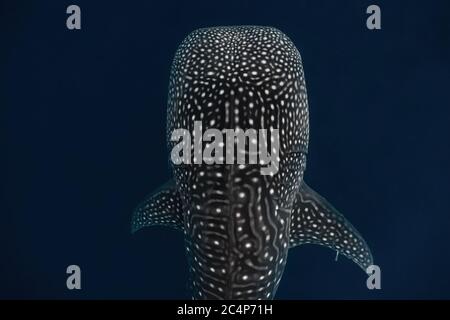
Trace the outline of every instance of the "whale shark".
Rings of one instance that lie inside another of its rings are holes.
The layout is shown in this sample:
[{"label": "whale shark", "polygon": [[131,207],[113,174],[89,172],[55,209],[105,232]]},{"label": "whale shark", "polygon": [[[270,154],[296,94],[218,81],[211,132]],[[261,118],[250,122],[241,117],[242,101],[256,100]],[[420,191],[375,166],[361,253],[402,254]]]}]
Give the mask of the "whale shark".
[{"label": "whale shark", "polygon": [[274,298],[286,265],[290,249],[306,244],[315,244],[327,247],[348,258],[364,270],[373,263],[371,251],[362,236],[338,210],[304,182],[309,139],[309,115],[305,77],[300,53],[289,37],[276,28],[259,26],[225,26],[198,29],[190,33],[178,47],[172,64],[169,82],[167,110],[167,145],[171,150],[179,143],[173,140],[172,132],[181,128],[194,133],[194,122],[201,121],[205,129],[278,130],[279,134],[276,167],[268,174],[261,174],[262,163],[201,163],[194,161],[188,163],[170,164],[173,178],[145,198],[132,213],[131,233],[151,226],[166,226],[182,231],[189,270],[189,284],[193,299],[242,299],[257,300]]}]

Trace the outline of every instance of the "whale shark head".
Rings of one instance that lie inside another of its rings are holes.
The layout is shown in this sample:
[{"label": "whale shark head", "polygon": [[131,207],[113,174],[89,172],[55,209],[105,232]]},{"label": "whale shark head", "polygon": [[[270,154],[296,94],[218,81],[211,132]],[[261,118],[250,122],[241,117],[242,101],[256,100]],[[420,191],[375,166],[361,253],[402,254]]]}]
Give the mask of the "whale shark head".
[{"label": "whale shark head", "polygon": [[[196,30],[185,39],[176,53],[170,78],[167,129],[169,149],[173,149],[179,141],[173,141],[171,133],[180,128],[185,128],[195,137],[195,121],[201,121],[204,130],[216,129],[222,132],[231,129],[242,132],[266,130],[268,139],[261,138],[259,142],[269,144],[267,153],[278,156],[270,174],[261,174],[262,163],[187,164],[173,165],[173,171],[185,210],[185,235],[194,291],[199,297],[255,298],[260,297],[270,298],[274,295],[286,262],[289,242],[290,210],[301,181],[305,165],[308,140],[308,113],[305,83],[300,54],[286,35],[276,29],[267,27],[243,26],[239,27],[221,27]],[[279,150],[272,150],[270,137],[274,129],[279,133]],[[239,151],[248,155],[253,140],[248,137],[243,145],[249,148]],[[192,142],[192,158],[195,153]]]},{"label": "whale shark head", "polygon": [[271,299],[275,295],[287,261],[288,249],[302,244],[311,243],[326,246],[351,259],[365,270],[372,262],[370,250],[356,229],[329,203],[303,182],[309,135],[308,103],[301,57],[297,49],[287,36],[275,28],[254,26],[203,28],[193,32],[180,44],[173,61],[168,91],[167,141],[171,155],[174,180],[146,198],[136,209],[132,221],[132,232],[153,225],[166,225],[183,231],[190,272],[190,286],[195,299]]}]

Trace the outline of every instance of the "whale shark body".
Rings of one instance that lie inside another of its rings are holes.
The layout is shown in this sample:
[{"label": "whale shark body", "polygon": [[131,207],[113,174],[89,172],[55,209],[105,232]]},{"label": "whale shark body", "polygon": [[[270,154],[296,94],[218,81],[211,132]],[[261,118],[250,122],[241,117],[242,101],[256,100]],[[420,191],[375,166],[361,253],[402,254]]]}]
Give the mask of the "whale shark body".
[{"label": "whale shark body", "polygon": [[279,30],[269,27],[240,26],[207,28],[193,31],[179,46],[172,65],[168,94],[167,141],[170,150],[177,144],[170,137],[174,130],[184,128],[192,132],[196,121],[202,121],[204,128],[229,129],[279,129],[278,168],[269,174],[261,175],[261,163],[249,164],[172,164],[173,179],[145,199],[135,210],[132,221],[132,233],[147,226],[162,225],[184,231],[185,246],[190,270],[189,282],[194,299],[272,299],[275,295],[287,261],[289,249],[304,244],[319,244],[330,248],[354,261],[364,270],[372,263],[372,255],[365,241],[353,226],[329,203],[305,183],[303,176],[306,166],[309,135],[309,123],[307,94],[301,56],[292,41]]}]

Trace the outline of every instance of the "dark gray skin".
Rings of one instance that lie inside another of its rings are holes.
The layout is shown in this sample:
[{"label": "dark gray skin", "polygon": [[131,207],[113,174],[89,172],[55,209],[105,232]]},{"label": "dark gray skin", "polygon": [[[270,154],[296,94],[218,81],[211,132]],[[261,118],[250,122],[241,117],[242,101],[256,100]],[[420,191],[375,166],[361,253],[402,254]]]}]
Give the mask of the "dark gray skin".
[{"label": "dark gray skin", "polygon": [[364,270],[373,262],[369,248],[356,230],[337,210],[303,182],[309,136],[308,106],[305,81],[300,54],[290,39],[277,29],[266,27],[242,26],[200,29],[193,32],[182,42],[174,58],[169,87],[167,127],[168,146],[171,151],[179,142],[170,140],[174,129],[184,128],[193,131],[195,121],[202,121],[203,129],[278,129],[280,137],[279,164],[272,174],[262,175],[260,164],[188,164],[172,165],[174,181],[151,195],[137,208],[133,217],[132,232],[153,225],[167,225],[184,231],[186,251],[190,268],[190,285],[194,299],[274,299],[286,263],[289,248],[302,244],[313,243],[329,247],[353,260]]}]

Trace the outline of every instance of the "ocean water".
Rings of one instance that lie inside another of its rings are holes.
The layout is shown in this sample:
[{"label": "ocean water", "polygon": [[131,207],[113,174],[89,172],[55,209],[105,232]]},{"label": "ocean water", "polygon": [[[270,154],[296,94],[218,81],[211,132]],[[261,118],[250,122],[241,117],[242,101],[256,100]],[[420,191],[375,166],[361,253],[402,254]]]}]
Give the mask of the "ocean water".
[{"label": "ocean water", "polygon": [[[82,14],[82,30],[70,31],[66,27],[68,1],[1,1],[0,6],[0,86],[2,185],[0,208],[0,298],[156,298],[189,298],[187,266],[181,233],[161,227],[145,230],[132,237],[129,232],[132,210],[145,196],[170,178],[165,136],[168,77],[175,50],[186,35],[196,28],[223,25],[260,25],[276,27],[288,35],[301,52],[306,78],[310,111],[310,145],[305,180],[344,214],[358,229],[371,247],[375,262],[381,269],[381,290],[367,290],[365,273],[342,255],[336,262],[334,251],[316,246],[302,246],[290,250],[286,269],[277,294],[278,299],[383,299],[450,298],[450,196],[449,90],[450,70],[450,3],[446,1],[375,1],[381,8],[382,30],[371,31],[366,28],[366,9],[373,1],[159,1],[79,1]],[[70,291],[66,288],[66,266],[78,264],[82,271],[82,289]]]}]

